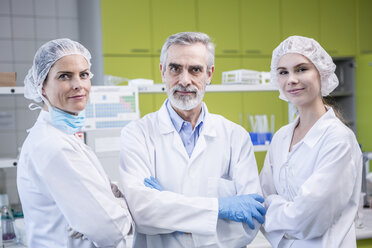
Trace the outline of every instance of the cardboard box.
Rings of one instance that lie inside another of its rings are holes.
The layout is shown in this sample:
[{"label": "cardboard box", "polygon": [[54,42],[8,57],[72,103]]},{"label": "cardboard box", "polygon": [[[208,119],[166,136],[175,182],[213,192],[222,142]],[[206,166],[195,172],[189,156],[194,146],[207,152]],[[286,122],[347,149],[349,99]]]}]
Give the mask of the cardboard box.
[{"label": "cardboard box", "polygon": [[12,87],[16,86],[16,72],[0,72],[0,86],[3,87]]}]

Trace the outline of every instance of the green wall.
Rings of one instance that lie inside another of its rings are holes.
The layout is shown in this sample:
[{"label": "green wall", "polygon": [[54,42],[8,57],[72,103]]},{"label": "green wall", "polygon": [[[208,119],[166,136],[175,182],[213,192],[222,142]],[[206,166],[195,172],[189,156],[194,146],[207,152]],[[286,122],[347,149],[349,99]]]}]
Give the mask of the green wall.
[{"label": "green wall", "polygon": [[[157,83],[161,82],[159,70],[159,56],[161,47],[168,35],[184,31],[200,31],[210,34],[216,46],[215,74],[212,80],[212,84],[221,84],[221,72],[236,69],[249,69],[263,71],[269,71],[272,50],[284,39],[291,35],[302,35],[315,38],[335,58],[355,57],[359,61],[368,60],[368,54],[372,54],[372,0],[310,0],[305,7],[296,0],[136,0],[101,0],[104,61],[104,73],[127,78],[151,78]],[[276,120],[276,130],[287,123],[287,110],[285,102],[278,100],[276,92],[263,92],[259,93],[209,93],[204,97],[210,111],[220,114],[245,127],[246,113],[263,114],[274,113]],[[369,80],[368,67],[364,65],[356,69],[356,103],[358,139],[365,150],[372,150],[371,132],[367,128],[372,125],[371,117],[366,112],[370,102],[367,95],[370,91],[371,85]],[[140,94],[140,105],[141,115],[157,110],[161,105],[166,95],[160,94]],[[261,168],[265,152],[255,154]]]}]

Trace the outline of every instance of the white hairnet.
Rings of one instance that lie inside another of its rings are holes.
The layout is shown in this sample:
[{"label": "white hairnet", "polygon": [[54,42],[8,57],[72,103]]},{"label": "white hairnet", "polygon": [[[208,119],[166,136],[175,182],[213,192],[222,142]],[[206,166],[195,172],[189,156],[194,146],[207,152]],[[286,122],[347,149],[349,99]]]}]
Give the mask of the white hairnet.
[{"label": "white hairnet", "polygon": [[[24,88],[24,96],[29,99],[33,100],[37,102],[43,101],[40,95],[42,86],[48,74],[50,69],[56,61],[65,56],[70,55],[76,54],[81,55],[88,61],[89,69],[91,65],[90,61],[91,57],[90,53],[84,46],[79,43],[66,38],[60,39],[52,40],[46,43],[39,48],[35,55],[32,66],[29,70],[24,80],[25,87]],[[90,78],[94,75],[90,72]]]},{"label": "white hairnet", "polygon": [[321,85],[321,92],[322,96],[327,96],[337,87],[339,82],[337,77],[334,72],[335,72],[336,66],[333,61],[330,55],[322,48],[318,42],[313,39],[305,37],[299,36],[290,36],[285,40],[276,48],[274,50],[272,54],[271,67],[271,83],[279,88],[280,93],[279,98],[288,101],[281,90],[278,83],[277,74],[277,69],[278,63],[281,57],[286,54],[291,53],[297,53],[302,55],[309,59],[313,63],[317,69],[320,75]]}]

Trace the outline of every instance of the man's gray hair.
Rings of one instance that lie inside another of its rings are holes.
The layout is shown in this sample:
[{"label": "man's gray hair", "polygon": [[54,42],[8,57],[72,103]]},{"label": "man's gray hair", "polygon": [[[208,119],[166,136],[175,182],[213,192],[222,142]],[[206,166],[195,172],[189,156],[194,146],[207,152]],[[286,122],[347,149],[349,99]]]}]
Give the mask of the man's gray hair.
[{"label": "man's gray hair", "polygon": [[208,51],[207,66],[208,71],[214,64],[214,59],[215,47],[213,43],[211,42],[210,38],[207,34],[199,32],[180,32],[182,33],[177,33],[168,37],[163,46],[161,51],[160,60],[161,65],[162,63],[163,71],[165,71],[166,67],[167,52],[169,47],[174,44],[181,45],[189,45],[197,43],[201,43],[205,45]]}]

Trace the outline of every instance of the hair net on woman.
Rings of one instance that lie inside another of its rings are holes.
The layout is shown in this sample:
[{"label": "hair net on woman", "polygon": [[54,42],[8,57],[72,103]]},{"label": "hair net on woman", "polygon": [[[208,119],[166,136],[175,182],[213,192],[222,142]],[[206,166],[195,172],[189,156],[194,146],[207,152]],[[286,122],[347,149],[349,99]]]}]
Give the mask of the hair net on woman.
[{"label": "hair net on woman", "polygon": [[273,51],[271,63],[271,83],[279,88],[280,93],[279,98],[288,101],[281,90],[278,83],[277,75],[277,71],[278,63],[281,57],[286,54],[291,53],[297,53],[302,55],[309,59],[313,63],[317,69],[320,75],[321,85],[321,92],[322,96],[326,96],[330,94],[338,85],[338,79],[334,72],[335,72],[336,66],[333,61],[330,55],[322,48],[318,42],[313,39],[305,37],[299,36],[290,36],[285,40]]},{"label": "hair net on woman", "polygon": [[[50,69],[56,61],[65,56],[74,54],[81,55],[88,61],[89,69],[91,65],[90,61],[91,57],[90,53],[84,46],[79,43],[66,38],[58,39],[52,40],[46,43],[39,48],[35,55],[32,66],[29,70],[24,80],[25,87],[24,90],[24,96],[29,99],[33,100],[37,102],[42,102],[41,89]],[[94,75],[90,72],[90,78]]]}]

